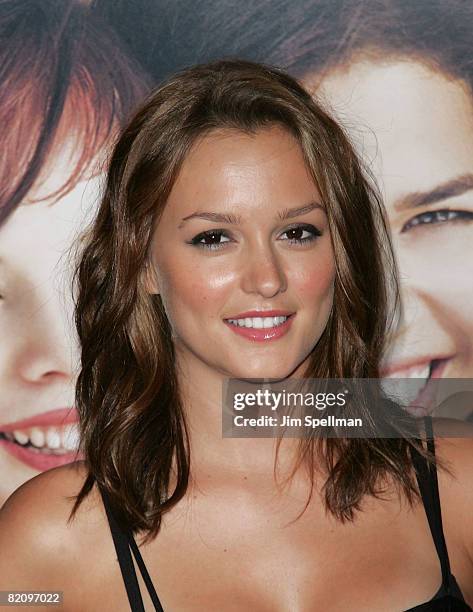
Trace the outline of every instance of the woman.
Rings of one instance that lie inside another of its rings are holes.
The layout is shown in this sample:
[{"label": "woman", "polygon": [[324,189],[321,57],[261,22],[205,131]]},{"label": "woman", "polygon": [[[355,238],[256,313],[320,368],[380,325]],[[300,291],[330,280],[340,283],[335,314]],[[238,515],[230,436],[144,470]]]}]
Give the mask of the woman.
[{"label": "woman", "polygon": [[[419,379],[418,391],[426,393],[432,380],[442,378],[471,378],[473,374],[473,255],[471,249],[473,234],[472,178],[473,140],[472,89],[473,83],[472,50],[473,4],[461,0],[421,2],[402,0],[353,2],[301,1],[291,4],[291,25],[283,42],[275,44],[271,24],[265,32],[255,24],[253,31],[259,50],[258,57],[281,66],[303,80],[307,88],[323,100],[347,129],[358,150],[369,162],[382,189],[401,277],[403,315],[401,323],[388,344],[382,367],[382,376]],[[277,15],[267,14],[268,24],[277,23]],[[465,415],[459,411],[451,415],[460,418]]]},{"label": "woman", "polygon": [[[372,167],[383,193],[400,271],[403,313],[401,322],[387,344],[381,372],[385,378],[404,379],[405,398],[429,411],[452,394],[450,384],[440,380],[473,378],[473,311],[470,305],[473,298],[473,259],[471,252],[473,210],[470,197],[473,130],[471,111],[473,78],[472,57],[473,3],[460,0],[417,2],[410,0],[319,0],[232,2],[208,0],[205,5],[205,19],[184,0],[170,6],[167,20],[182,28],[161,47],[159,55],[186,66],[197,57],[206,59],[231,54],[277,65],[301,79],[309,90],[325,103],[348,131],[354,144]],[[473,414],[457,401],[448,402],[451,417],[473,419]],[[457,380],[457,392],[466,387],[471,394],[471,384]],[[153,21],[154,8],[147,7],[147,24]],[[436,403],[424,399],[437,395]],[[184,37],[187,45],[175,44]],[[160,74],[163,63],[155,62]]]},{"label": "woman", "polygon": [[[274,68],[234,59],[193,67],[168,80],[149,97],[120,137],[112,155],[104,194],[77,271],[76,322],[82,348],[82,365],[76,389],[85,461],[55,468],[27,482],[11,496],[0,513],[0,590],[37,589],[64,592],[64,610],[129,609],[117,557],[132,610],[154,609],[181,610],[447,609],[469,610],[473,599],[473,532],[470,515],[472,462],[471,439],[437,440],[437,453],[447,468],[438,473],[447,551],[442,536],[432,443],[427,453],[419,441],[405,436],[358,439],[327,438],[221,439],[221,393],[225,379],[377,378],[386,325],[390,323],[389,297],[396,288],[393,259],[382,209],[344,133],[295,80]],[[246,328],[263,327],[268,332],[250,337],[235,332],[243,321]],[[129,546],[133,549],[143,580],[135,576]],[[140,552],[132,535],[144,537]],[[433,524],[434,542],[425,514]]]},{"label": "woman", "polygon": [[0,367],[0,471],[0,506],[19,485],[40,472],[75,460],[78,441],[77,414],[74,405],[74,390],[78,357],[77,341],[73,334],[72,301],[68,292],[71,272],[68,251],[73,241],[93,215],[103,174],[100,166],[119,127],[147,90],[146,79],[125,53],[111,30],[88,9],[75,1],[66,2],[14,0],[0,3],[0,54],[2,93],[0,100],[0,123],[2,127],[2,162],[0,166]]}]

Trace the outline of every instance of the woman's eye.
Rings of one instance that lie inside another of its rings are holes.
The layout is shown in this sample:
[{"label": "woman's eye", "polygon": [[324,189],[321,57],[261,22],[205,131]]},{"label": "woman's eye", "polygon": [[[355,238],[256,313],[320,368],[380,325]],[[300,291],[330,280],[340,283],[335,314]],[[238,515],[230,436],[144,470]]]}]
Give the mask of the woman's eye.
[{"label": "woman's eye", "polygon": [[[224,230],[208,230],[197,235],[191,240],[191,244],[203,248],[211,250],[216,250],[220,249],[232,241]],[[311,225],[299,225],[285,230],[282,235],[287,235],[289,239],[284,239],[293,244],[303,244],[311,242],[323,234],[317,228]],[[225,237],[225,240],[220,240]]]},{"label": "woman's eye", "polygon": [[208,230],[210,231],[203,232],[194,237],[190,243],[199,247],[214,250],[220,249],[222,245],[231,241],[227,240],[223,242],[219,242],[221,237],[228,237],[224,231],[220,230]]},{"label": "woman's eye", "polygon": [[412,228],[424,225],[430,225],[448,222],[458,220],[470,221],[473,220],[473,212],[467,211],[444,209],[431,211],[417,215],[408,221],[402,228],[401,233],[411,230]]},{"label": "woman's eye", "polygon": [[318,237],[323,234],[314,226],[310,225],[300,225],[288,229],[283,232],[283,235],[288,235],[289,237],[288,242],[293,243],[301,244],[308,243],[314,241]]}]

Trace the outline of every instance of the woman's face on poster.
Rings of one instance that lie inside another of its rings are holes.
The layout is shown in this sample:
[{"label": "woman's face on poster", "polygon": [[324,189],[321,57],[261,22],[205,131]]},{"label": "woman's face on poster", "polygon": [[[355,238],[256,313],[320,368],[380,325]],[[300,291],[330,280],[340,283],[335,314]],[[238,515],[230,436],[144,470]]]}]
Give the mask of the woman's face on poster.
[{"label": "woman's face on poster", "polygon": [[67,170],[58,158],[56,163],[49,167],[46,179],[28,195],[24,202],[13,212],[0,229],[0,376],[0,466],[2,477],[0,484],[0,506],[14,489],[39,472],[74,460],[78,441],[74,395],[79,353],[74,333],[71,286],[73,258],[70,248],[95,208],[100,180],[99,176],[78,182],[72,189],[57,201],[46,197],[68,180]]},{"label": "woman's face on poster", "polygon": [[471,377],[473,372],[473,113],[471,93],[465,84],[414,61],[403,60],[365,61],[360,60],[328,73],[320,84],[313,75],[306,78],[307,87],[327,101],[333,112],[347,129],[354,143],[374,171],[382,192],[392,233],[393,243],[400,271],[403,313],[401,321],[387,353],[382,372],[385,376],[419,378],[422,385],[428,377]]}]

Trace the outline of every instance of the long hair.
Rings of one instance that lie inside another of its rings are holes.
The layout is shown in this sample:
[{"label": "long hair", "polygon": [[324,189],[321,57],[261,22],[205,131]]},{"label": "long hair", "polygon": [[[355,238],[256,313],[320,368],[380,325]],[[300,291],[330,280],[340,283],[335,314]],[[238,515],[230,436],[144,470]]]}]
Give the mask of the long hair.
[{"label": "long hair", "polygon": [[86,177],[99,151],[107,145],[119,127],[123,126],[131,112],[150,90],[150,81],[129,54],[110,26],[91,8],[76,0],[0,0],[0,124],[2,128],[2,154],[0,164],[0,225],[30,195],[32,188],[48,173],[48,166],[56,155],[64,156],[63,146],[68,139],[72,139],[74,148],[67,180],[56,192],[47,196],[57,200],[70,190],[82,177]]},{"label": "long hair", "polygon": [[[382,205],[344,132],[296,80],[271,66],[235,59],[194,66],[175,74],[152,93],[121,134],[112,155],[103,196],[74,277],[77,284],[75,320],[82,351],[75,401],[80,417],[81,439],[88,475],[71,511],[71,517],[96,483],[108,495],[118,520],[132,531],[144,530],[150,539],[159,532],[161,517],[185,495],[190,473],[189,438],[177,379],[171,329],[159,295],[149,294],[146,283],[152,235],[188,151],[197,138],[216,129],[237,129],[249,134],[276,124],[289,131],[298,140],[307,166],[325,203],[335,255],[336,274],[333,308],[326,327],[312,352],[306,376],[317,378],[376,378],[386,330],[392,324],[399,296],[396,266]],[[411,501],[416,492],[411,468],[410,449],[414,442],[402,436],[390,439],[302,439],[300,456],[313,476],[318,456],[326,465],[325,497],[328,509],[342,520],[351,519],[364,494],[376,494],[381,477],[390,475]],[[169,492],[170,474],[175,465],[175,489]]]}]

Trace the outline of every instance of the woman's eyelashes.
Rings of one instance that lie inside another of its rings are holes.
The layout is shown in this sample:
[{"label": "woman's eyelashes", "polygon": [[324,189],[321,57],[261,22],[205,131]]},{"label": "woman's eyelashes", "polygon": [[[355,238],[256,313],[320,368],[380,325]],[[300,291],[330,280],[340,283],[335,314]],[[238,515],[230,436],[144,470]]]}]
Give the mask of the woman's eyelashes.
[{"label": "woman's eyelashes", "polygon": [[441,209],[439,210],[425,212],[415,216],[411,219],[402,227],[401,232],[402,233],[409,231],[416,227],[428,225],[437,225],[452,221],[464,221],[468,222],[473,220],[473,212],[462,210]]},{"label": "woman's eyelashes", "polygon": [[[227,231],[219,229],[214,230],[208,230],[197,235],[191,240],[189,244],[202,248],[210,250],[218,250],[225,247],[225,245],[234,242]],[[284,230],[280,236],[289,235],[289,239],[283,239],[291,244],[302,245],[310,243],[316,240],[322,233],[319,229],[312,225],[308,224],[300,224]],[[223,242],[219,242],[222,237],[227,239]]]}]

